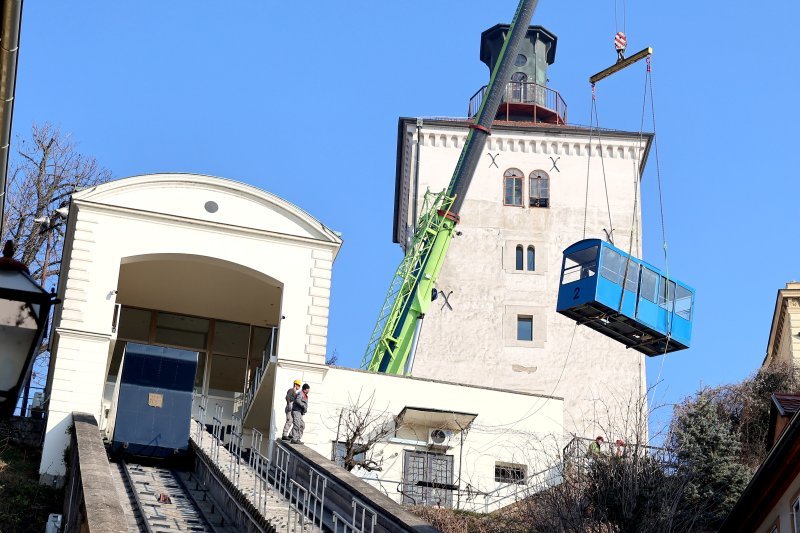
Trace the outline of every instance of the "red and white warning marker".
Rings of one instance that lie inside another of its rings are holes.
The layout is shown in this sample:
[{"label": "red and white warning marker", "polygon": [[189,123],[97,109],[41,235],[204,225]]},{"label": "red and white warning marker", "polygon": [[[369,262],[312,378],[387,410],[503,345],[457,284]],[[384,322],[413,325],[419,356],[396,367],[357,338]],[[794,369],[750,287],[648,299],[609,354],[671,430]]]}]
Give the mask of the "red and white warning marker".
[{"label": "red and white warning marker", "polygon": [[614,42],[615,48],[618,52],[624,52],[626,48],[627,44],[627,38],[623,32],[617,32],[614,38]]}]

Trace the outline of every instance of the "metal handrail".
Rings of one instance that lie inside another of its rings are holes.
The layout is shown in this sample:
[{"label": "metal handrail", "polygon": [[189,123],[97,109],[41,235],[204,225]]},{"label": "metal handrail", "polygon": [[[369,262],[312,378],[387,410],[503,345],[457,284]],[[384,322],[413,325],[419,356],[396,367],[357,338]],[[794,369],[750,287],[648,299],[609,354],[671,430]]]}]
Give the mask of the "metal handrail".
[{"label": "metal handrail", "polygon": [[287,513],[287,532],[294,532],[298,531],[297,525],[302,533],[305,525],[305,514],[308,508],[308,490],[291,478],[288,487],[289,492],[287,496],[289,505]]},{"label": "metal handrail", "polygon": [[[546,86],[531,82],[518,82],[512,81],[506,85],[502,103],[519,104],[534,104],[556,113],[563,124],[567,122],[567,106],[560,93]],[[470,99],[469,104],[468,117],[473,118],[479,110],[488,86],[482,86]]]}]

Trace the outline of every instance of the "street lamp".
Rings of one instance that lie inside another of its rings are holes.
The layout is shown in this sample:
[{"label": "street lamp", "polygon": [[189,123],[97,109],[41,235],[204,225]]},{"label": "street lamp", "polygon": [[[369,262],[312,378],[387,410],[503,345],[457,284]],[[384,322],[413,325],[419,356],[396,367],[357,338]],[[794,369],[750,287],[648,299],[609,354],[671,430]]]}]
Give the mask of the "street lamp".
[{"label": "street lamp", "polygon": [[29,374],[46,328],[50,310],[56,299],[54,294],[49,293],[36,283],[23,263],[12,258],[14,250],[12,241],[6,241],[0,260],[0,420],[12,416],[17,402],[20,390]]}]

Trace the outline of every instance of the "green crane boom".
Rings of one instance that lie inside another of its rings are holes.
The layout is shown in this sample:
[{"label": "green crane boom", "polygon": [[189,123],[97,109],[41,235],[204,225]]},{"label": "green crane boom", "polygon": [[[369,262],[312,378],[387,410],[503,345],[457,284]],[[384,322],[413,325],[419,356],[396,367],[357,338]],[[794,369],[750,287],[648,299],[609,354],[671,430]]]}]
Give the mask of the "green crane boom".
[{"label": "green crane boom", "polygon": [[435,196],[427,195],[412,243],[406,250],[406,254],[396,273],[361,365],[373,371],[395,374],[409,374],[413,363],[413,354],[422,319],[430,305],[435,284],[442,267],[459,219],[459,214],[506,87],[510,81],[513,64],[527,31],[538,0],[521,0],[490,78],[483,101],[469,132],[453,175],[446,191]]}]

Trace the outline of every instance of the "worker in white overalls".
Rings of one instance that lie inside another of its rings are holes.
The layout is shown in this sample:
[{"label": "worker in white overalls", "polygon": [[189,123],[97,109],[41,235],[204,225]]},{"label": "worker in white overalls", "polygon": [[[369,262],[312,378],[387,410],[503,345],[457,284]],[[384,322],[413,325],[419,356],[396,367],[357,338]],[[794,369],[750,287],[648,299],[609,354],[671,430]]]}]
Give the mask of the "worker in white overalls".
[{"label": "worker in white overalls", "polygon": [[294,380],[292,388],[288,389],[285,399],[286,403],[285,411],[286,417],[286,421],[282,433],[282,440],[290,440],[290,433],[293,424],[292,417],[292,407],[295,397],[300,389],[301,385],[301,380]]}]

